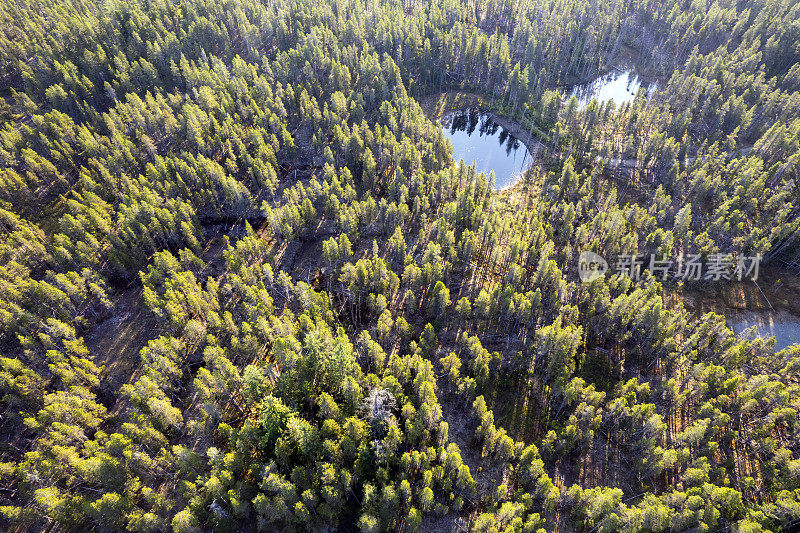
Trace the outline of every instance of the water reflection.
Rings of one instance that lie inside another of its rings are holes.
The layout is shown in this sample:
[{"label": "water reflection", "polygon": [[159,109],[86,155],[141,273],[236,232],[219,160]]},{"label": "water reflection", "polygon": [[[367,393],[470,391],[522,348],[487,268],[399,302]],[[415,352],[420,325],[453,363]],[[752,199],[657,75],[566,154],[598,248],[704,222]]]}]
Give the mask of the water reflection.
[{"label": "water reflection", "polygon": [[600,103],[613,99],[617,106],[623,103],[632,101],[637,93],[640,87],[644,87],[648,92],[648,96],[655,90],[657,85],[642,80],[630,70],[621,72],[614,70],[590,82],[573,86],[566,94],[567,98],[574,96],[578,99],[580,108],[587,106],[594,98]]},{"label": "water reflection", "polygon": [[760,337],[776,337],[775,350],[779,351],[795,343],[800,343],[800,318],[794,316],[787,313],[755,312],[747,312],[734,315],[728,318],[729,327],[739,334],[752,327],[756,327],[755,336]]},{"label": "water reflection", "polygon": [[453,156],[456,161],[462,159],[468,164],[474,163],[478,172],[488,173],[493,170],[495,174],[495,188],[500,189],[513,185],[531,164],[531,156],[526,146],[509,131],[493,119],[489,114],[473,109],[468,109],[448,113],[441,118],[444,134],[449,138],[453,146]]}]

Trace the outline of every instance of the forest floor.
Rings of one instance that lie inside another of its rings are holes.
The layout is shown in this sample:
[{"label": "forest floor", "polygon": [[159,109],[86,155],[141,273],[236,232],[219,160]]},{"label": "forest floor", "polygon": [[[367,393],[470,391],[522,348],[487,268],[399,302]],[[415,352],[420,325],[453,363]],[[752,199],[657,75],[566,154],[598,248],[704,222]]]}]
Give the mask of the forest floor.
[{"label": "forest floor", "polygon": [[[488,458],[482,457],[480,448],[474,442],[474,429],[471,424],[466,423],[471,417],[464,414],[470,411],[471,406],[465,406],[458,397],[447,394],[442,391],[442,387],[446,386],[446,378],[439,378],[439,398],[442,409],[444,421],[448,423],[450,440],[459,447],[463,461],[469,468],[475,482],[479,494],[487,494],[502,482],[503,471],[500,467]],[[475,517],[466,509],[458,513],[453,512],[443,516],[428,513],[423,520],[421,531],[428,531],[437,533],[467,531],[470,519]]]},{"label": "forest floor", "polygon": [[[121,290],[113,301],[109,317],[93,325],[83,337],[97,364],[105,364],[108,377],[103,387],[109,396],[134,379],[141,364],[139,350],[158,335],[158,320],[144,305],[141,286]],[[800,276],[794,276],[781,269],[764,267],[757,284],[751,281],[698,284],[681,289],[665,287],[665,294],[681,300],[694,315],[712,311],[731,317],[733,313],[766,314],[779,320],[794,321],[800,326]],[[498,376],[483,393],[489,407],[496,414],[495,422],[517,440],[537,444],[546,428],[532,425],[540,408],[523,373]],[[574,483],[587,487],[606,485],[620,487],[629,495],[634,484],[626,473],[633,470],[631,460],[604,438],[598,437],[593,440],[590,451],[576,461],[560,461],[550,469],[554,482],[563,489]],[[439,378],[439,393],[444,419],[449,425],[450,439],[459,446],[464,462],[473,474],[480,494],[490,494],[507,476],[498,462],[482,456],[480,445],[475,443],[471,407],[446,392],[447,378]],[[333,228],[321,224],[301,239],[274,248],[277,269],[285,269],[294,280],[310,282],[321,262],[323,241],[336,234]],[[244,230],[244,221],[234,225],[220,224],[206,227],[206,248],[200,257],[207,263],[199,277],[222,275],[225,270],[223,233],[233,238]],[[423,110],[432,121],[449,111],[471,107],[491,109],[492,103],[475,93],[449,92],[429,95],[419,100]],[[422,531],[466,531],[470,520],[470,511],[444,515],[426,514]],[[470,333],[479,335],[485,348],[491,352],[498,351],[505,364],[524,346],[518,339],[502,335],[488,336],[475,331]],[[543,144],[514,121],[488,110],[492,119],[521,141],[534,156],[539,156]],[[281,190],[297,181],[308,180],[317,172],[316,167],[301,168],[294,166],[281,181]],[[451,350],[456,350],[456,331],[440,334],[440,350],[433,362]],[[617,176],[617,187],[622,186],[623,193],[633,202],[641,199],[642,191],[624,185],[624,176]],[[513,188],[517,203],[527,202],[531,192],[521,186]],[[372,241],[366,237],[355,249],[355,258],[365,255]],[[260,237],[267,239],[269,233],[266,224],[255,228]],[[314,162],[303,157],[303,163],[310,166]],[[114,404],[115,398],[109,398],[107,403]],[[297,137],[307,137],[307,131]],[[629,368],[631,374],[639,373]]]},{"label": "forest floor", "polygon": [[[103,394],[107,395],[119,391],[122,385],[131,381],[140,365],[139,351],[158,335],[158,320],[144,305],[142,287],[136,286],[121,291],[112,301],[113,305],[109,317],[93,325],[83,337],[89,352],[94,355],[94,363],[106,366],[107,379],[103,380]],[[109,410],[116,400],[108,398],[104,402]]]}]

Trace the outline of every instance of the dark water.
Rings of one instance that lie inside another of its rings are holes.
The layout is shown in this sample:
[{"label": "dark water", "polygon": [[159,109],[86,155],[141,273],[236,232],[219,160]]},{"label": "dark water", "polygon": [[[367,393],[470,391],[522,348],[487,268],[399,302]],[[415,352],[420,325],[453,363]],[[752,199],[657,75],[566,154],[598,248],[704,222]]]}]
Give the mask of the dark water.
[{"label": "dark water", "polygon": [[800,318],[784,313],[771,313],[767,312],[759,313],[750,312],[729,317],[728,322],[730,328],[738,333],[752,327],[756,327],[755,336],[760,337],[776,337],[775,350],[779,351],[795,343],[800,343]]},{"label": "dark water", "polygon": [[642,81],[636,74],[631,71],[621,72],[614,70],[588,83],[573,86],[566,94],[566,98],[577,96],[581,108],[587,105],[594,99],[601,103],[613,99],[618,108],[624,102],[629,102],[633,100],[640,87],[644,86],[650,95],[655,89],[657,84]]},{"label": "dark water", "polygon": [[444,133],[453,144],[453,156],[455,161],[463,160],[468,165],[474,162],[478,172],[484,172],[488,175],[491,170],[495,172],[495,189],[502,189],[514,184],[531,165],[532,158],[526,146],[506,129],[497,123],[487,114],[476,110],[469,109],[448,113],[440,119]]}]

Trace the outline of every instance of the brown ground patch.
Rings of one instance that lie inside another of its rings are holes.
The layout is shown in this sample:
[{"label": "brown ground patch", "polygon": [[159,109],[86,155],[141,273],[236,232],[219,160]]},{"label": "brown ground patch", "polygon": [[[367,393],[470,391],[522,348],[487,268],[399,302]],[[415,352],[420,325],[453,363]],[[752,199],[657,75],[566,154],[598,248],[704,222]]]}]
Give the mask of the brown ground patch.
[{"label": "brown ground patch", "polygon": [[108,318],[92,326],[84,336],[84,341],[95,362],[106,366],[106,376],[100,387],[115,394],[123,384],[128,383],[140,363],[139,350],[158,335],[159,324],[156,318],[144,305],[142,287],[134,287],[122,291],[113,301],[113,306]]}]

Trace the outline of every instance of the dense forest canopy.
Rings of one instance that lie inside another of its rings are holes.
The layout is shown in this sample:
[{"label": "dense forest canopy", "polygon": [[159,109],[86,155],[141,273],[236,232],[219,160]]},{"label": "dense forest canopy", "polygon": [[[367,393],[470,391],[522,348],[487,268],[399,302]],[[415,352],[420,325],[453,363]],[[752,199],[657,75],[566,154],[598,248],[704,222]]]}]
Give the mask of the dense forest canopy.
[{"label": "dense forest canopy", "polygon": [[[20,0],[0,6],[0,528],[21,531],[551,531],[788,531],[800,526],[800,344],[777,352],[772,341],[732,332],[720,314],[690,311],[682,296],[692,287],[645,272],[638,280],[611,274],[583,284],[575,268],[583,250],[611,258],[624,254],[760,256],[765,269],[790,277],[800,255],[800,3],[795,0],[441,0],[129,0]],[[539,159],[512,190],[497,192],[491,177],[453,159],[450,143],[419,102],[455,92],[468,94],[542,143]],[[629,103],[593,102],[583,107],[563,89],[607,72],[622,62],[658,82],[652,95],[643,89]]]}]

